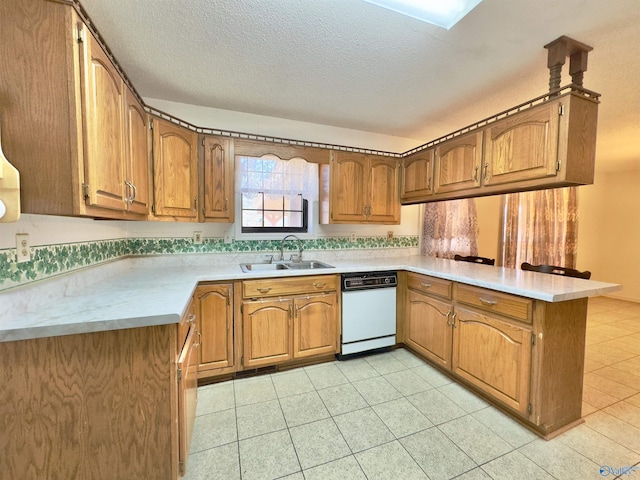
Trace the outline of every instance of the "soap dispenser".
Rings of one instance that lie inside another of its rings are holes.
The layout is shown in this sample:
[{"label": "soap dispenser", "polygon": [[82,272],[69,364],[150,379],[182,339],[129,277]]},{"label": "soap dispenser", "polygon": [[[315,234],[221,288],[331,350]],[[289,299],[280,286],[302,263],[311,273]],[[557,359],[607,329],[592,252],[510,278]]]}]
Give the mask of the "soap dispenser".
[{"label": "soap dispenser", "polygon": [[0,126],[0,223],[6,223],[19,221],[20,215],[20,191],[19,172],[6,158],[2,150],[1,141],[1,123]]}]

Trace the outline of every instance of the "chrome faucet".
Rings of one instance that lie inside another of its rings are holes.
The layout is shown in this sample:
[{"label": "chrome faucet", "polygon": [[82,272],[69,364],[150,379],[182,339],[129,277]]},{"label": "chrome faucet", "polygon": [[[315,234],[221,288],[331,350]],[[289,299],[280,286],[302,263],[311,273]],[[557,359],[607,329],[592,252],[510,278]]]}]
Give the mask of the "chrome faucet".
[{"label": "chrome faucet", "polygon": [[291,238],[295,239],[298,243],[298,252],[297,259],[293,260],[293,255],[292,253],[291,260],[299,262],[302,260],[302,253],[303,249],[301,240],[295,235],[291,234],[284,237],[281,242],[280,249],[280,260],[284,262],[284,243],[287,239]]}]

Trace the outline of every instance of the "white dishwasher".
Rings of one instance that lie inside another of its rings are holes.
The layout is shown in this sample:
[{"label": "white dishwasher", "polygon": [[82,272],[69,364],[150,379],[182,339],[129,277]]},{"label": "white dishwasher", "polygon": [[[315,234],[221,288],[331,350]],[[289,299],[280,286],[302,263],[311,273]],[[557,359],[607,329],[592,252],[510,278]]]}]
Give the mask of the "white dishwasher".
[{"label": "white dishwasher", "polygon": [[341,356],[348,355],[393,346],[396,342],[396,305],[397,271],[352,273],[342,275],[342,319]]}]

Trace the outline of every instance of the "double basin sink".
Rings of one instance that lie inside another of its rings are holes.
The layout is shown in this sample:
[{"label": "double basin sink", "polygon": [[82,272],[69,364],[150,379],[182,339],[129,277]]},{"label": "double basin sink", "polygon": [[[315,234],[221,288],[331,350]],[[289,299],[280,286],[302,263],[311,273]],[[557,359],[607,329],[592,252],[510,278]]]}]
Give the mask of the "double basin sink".
[{"label": "double basin sink", "polygon": [[334,266],[315,260],[310,260],[308,261],[281,261],[266,263],[245,263],[239,265],[244,273],[263,271],[288,270],[312,270],[319,269],[334,268]]}]

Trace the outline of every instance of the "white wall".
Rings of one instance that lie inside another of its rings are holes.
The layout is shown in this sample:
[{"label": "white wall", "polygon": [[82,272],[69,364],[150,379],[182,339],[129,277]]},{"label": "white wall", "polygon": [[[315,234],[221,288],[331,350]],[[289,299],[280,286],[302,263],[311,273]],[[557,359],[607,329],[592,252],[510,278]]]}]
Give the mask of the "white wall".
[{"label": "white wall", "polygon": [[625,171],[606,172],[597,172],[594,185],[581,187],[579,191],[579,237],[578,268],[592,270],[592,279],[623,284],[623,290],[610,295],[616,297],[640,302],[640,168],[636,167]]}]

